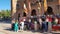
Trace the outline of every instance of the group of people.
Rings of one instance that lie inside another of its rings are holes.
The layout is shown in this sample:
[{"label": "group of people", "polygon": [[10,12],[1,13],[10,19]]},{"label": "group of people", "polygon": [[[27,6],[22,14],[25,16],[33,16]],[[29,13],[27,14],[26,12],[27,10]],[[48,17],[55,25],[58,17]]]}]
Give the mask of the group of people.
[{"label": "group of people", "polygon": [[44,32],[48,32],[47,31],[51,32],[52,30],[52,26],[55,25],[59,24],[60,22],[59,23],[59,18],[55,16],[51,15],[43,15],[45,16],[41,16],[37,18],[36,17],[34,18],[35,17],[31,18],[26,18],[28,19],[24,18],[19,20],[15,20],[17,21],[13,24],[15,25],[12,25],[12,29],[17,32],[19,31],[17,30],[22,30],[20,31],[27,30],[32,30],[36,31],[40,30]]}]

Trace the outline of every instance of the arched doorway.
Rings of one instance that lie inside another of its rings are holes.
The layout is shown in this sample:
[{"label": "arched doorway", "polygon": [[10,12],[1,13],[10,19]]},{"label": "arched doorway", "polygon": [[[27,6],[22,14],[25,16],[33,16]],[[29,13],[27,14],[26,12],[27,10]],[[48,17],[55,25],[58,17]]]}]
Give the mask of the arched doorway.
[{"label": "arched doorway", "polygon": [[24,11],[23,13],[23,17],[26,17],[26,13]]},{"label": "arched doorway", "polygon": [[34,8],[31,13],[31,16],[36,16],[37,14],[36,15],[36,10]]},{"label": "arched doorway", "polygon": [[46,14],[50,14],[48,15],[54,14],[53,11],[52,7],[48,6],[47,12],[44,13]]},{"label": "arched doorway", "polygon": [[31,12],[31,16],[33,16],[33,18],[31,18],[32,22],[35,21],[37,21],[37,16],[36,18],[37,14],[35,9],[34,8]]}]

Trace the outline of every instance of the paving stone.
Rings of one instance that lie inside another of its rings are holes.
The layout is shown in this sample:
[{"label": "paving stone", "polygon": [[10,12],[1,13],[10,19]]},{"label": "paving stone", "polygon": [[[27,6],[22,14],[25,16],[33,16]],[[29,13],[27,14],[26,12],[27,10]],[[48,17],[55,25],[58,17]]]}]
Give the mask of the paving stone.
[{"label": "paving stone", "polygon": [[5,34],[7,33],[0,32],[0,34]]}]

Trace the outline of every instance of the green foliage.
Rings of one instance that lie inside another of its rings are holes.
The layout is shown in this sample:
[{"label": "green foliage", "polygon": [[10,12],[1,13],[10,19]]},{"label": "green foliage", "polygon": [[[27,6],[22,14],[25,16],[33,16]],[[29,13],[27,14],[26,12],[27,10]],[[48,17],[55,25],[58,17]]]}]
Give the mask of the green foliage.
[{"label": "green foliage", "polygon": [[10,17],[11,16],[10,13],[11,15],[11,10],[1,10],[0,15],[0,17]]}]

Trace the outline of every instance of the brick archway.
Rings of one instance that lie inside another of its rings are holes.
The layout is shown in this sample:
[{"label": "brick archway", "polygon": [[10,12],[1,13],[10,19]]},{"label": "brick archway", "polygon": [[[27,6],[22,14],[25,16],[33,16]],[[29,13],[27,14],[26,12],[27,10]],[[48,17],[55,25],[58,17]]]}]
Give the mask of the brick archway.
[{"label": "brick archway", "polygon": [[48,8],[46,12],[45,11],[46,16],[48,14],[51,15],[49,14],[54,14],[53,11],[52,7],[48,6]]},{"label": "brick archway", "polygon": [[34,8],[31,12],[31,16],[36,16],[37,14],[35,9]]},{"label": "brick archway", "polygon": [[23,13],[23,17],[26,17],[26,13],[24,11]]}]

